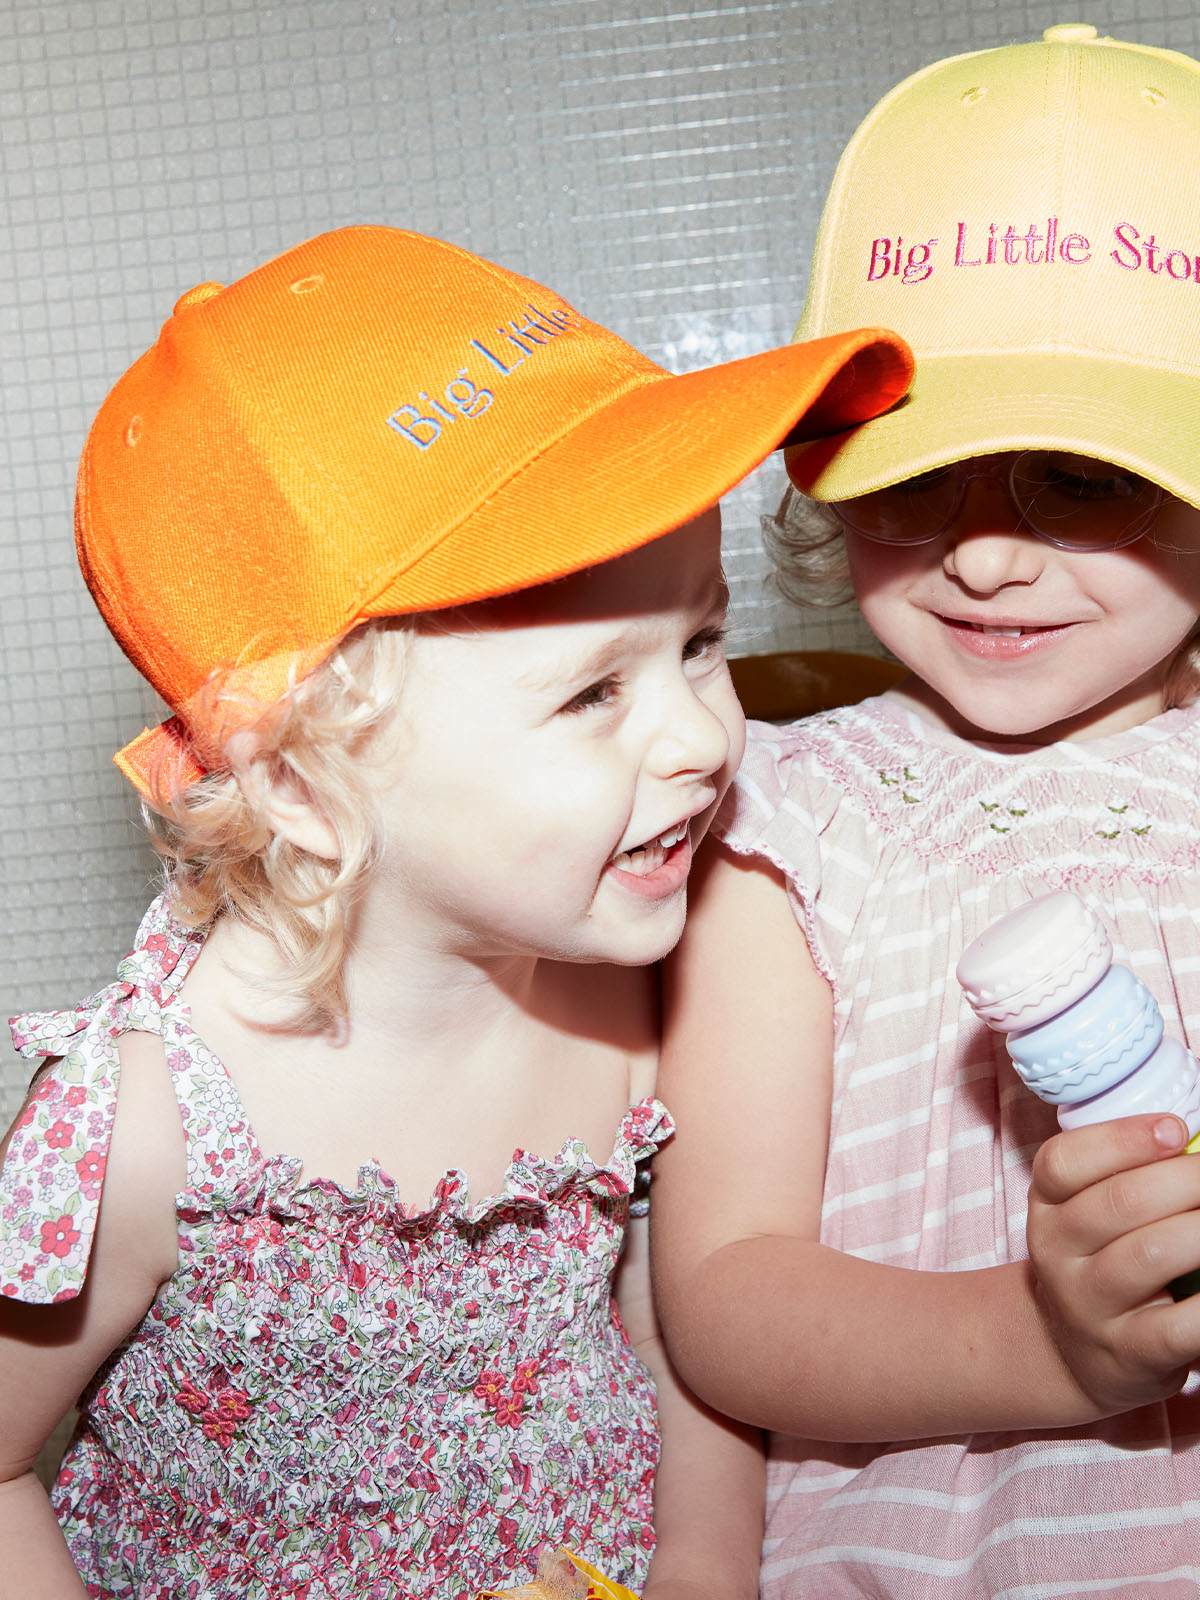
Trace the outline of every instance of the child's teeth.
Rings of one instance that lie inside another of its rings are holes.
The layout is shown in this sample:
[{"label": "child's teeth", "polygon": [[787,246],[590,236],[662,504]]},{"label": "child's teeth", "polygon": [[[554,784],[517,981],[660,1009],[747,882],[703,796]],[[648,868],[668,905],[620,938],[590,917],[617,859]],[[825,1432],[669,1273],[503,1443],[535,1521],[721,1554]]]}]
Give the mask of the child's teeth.
[{"label": "child's teeth", "polygon": [[623,870],[639,875],[648,875],[661,866],[665,856],[665,852],[656,840],[647,845],[618,855],[615,859],[615,864]]},{"label": "child's teeth", "polygon": [[648,875],[656,870],[663,864],[667,851],[680,842],[687,831],[687,823],[683,822],[668,830],[657,838],[640,847],[621,853],[614,857],[614,864],[622,870],[641,875]]},{"label": "child's teeth", "polygon": [[997,636],[1015,638],[1021,637],[1024,630],[1020,628],[991,627],[985,625],[975,624],[976,630],[990,636]]}]

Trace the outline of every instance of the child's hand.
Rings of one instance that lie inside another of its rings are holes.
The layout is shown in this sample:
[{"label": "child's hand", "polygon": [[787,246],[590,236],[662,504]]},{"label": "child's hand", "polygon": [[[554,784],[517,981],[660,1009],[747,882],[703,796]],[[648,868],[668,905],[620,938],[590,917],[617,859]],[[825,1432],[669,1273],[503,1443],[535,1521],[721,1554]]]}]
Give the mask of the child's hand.
[{"label": "child's hand", "polygon": [[1076,1382],[1104,1416],[1131,1409],[1175,1393],[1200,1354],[1200,1295],[1175,1304],[1166,1285],[1200,1261],[1200,1156],[1179,1156],[1188,1135],[1177,1117],[1144,1115],[1078,1129],[1047,1140],[1034,1160],[1027,1228],[1029,1248],[1038,1279],[1040,1301],[1053,1337]]}]

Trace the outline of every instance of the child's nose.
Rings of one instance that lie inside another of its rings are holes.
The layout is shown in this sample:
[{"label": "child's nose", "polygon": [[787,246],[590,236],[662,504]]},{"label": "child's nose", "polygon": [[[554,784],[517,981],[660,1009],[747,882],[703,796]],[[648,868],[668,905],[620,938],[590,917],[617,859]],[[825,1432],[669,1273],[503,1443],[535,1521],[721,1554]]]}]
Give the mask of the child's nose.
[{"label": "child's nose", "polygon": [[964,502],[944,538],[943,568],[973,593],[988,594],[1011,584],[1026,585],[1035,582],[1045,566],[1046,548],[1023,524],[1004,483],[988,477],[973,480],[968,486]]},{"label": "child's nose", "polygon": [[690,683],[684,682],[677,693],[666,698],[654,746],[654,766],[661,776],[696,774],[707,777],[721,768],[730,753],[730,733],[725,721],[695,690]]}]

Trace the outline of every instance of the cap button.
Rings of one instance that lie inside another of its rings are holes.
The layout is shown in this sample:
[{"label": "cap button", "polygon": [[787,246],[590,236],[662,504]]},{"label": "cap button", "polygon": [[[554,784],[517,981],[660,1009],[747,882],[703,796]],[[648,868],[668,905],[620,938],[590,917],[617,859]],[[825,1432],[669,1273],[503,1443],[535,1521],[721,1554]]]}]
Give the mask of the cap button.
[{"label": "cap button", "polygon": [[1098,29],[1093,25],[1085,23],[1066,23],[1051,26],[1045,29],[1043,35],[1044,42],[1072,43],[1093,40],[1098,37]]},{"label": "cap button", "polygon": [[201,305],[214,297],[222,291],[225,286],[216,282],[205,282],[190,289],[179,298],[174,307],[174,314],[178,314],[194,306]]}]

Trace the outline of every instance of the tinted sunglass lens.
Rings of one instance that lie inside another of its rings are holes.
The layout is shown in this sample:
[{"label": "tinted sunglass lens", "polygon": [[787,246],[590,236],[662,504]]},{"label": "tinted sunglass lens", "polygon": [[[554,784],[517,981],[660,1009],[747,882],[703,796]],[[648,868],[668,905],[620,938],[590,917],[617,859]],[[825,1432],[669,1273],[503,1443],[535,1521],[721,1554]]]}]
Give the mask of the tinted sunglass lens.
[{"label": "tinted sunglass lens", "polygon": [[925,542],[937,536],[951,521],[960,498],[960,476],[954,466],[935,470],[850,500],[837,502],[833,508],[845,524],[865,537],[886,543],[913,544]]},{"label": "tinted sunglass lens", "polygon": [[1141,536],[1152,521],[1162,498],[1162,490],[1142,477],[1116,465],[1068,452],[1039,450],[1023,452],[1014,463],[1010,477],[1013,499],[1029,527],[1057,546],[1068,549],[1097,550],[1118,548]]}]

